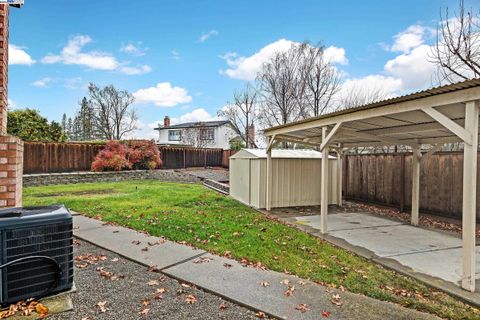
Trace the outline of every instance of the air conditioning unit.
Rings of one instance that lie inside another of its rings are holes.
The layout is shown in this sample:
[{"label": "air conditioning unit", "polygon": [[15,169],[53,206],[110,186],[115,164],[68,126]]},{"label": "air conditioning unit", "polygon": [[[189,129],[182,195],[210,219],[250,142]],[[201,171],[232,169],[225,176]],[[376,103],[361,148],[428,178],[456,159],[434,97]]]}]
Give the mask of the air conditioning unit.
[{"label": "air conditioning unit", "polygon": [[70,289],[73,284],[73,238],[72,217],[69,211],[62,205],[57,206],[13,208],[0,210],[0,304],[5,305],[31,298],[37,299],[47,295]]}]

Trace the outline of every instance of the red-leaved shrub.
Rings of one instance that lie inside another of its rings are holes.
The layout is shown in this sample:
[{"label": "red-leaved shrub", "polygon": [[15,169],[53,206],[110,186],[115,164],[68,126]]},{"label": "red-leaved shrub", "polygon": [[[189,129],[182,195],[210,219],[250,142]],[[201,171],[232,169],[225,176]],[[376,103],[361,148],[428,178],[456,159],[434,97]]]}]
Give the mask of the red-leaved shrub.
[{"label": "red-leaved shrub", "polygon": [[153,141],[141,140],[134,140],[123,142],[113,141],[109,141],[104,149],[99,152],[92,164],[92,171],[117,171],[133,169],[140,170],[146,169],[151,170],[158,168],[162,165],[159,149]]},{"label": "red-leaved shrub", "polygon": [[131,164],[127,159],[127,147],[123,144],[117,141],[109,141],[104,149],[99,152],[95,158],[92,164],[92,171],[119,171],[131,168]]},{"label": "red-leaved shrub", "polygon": [[127,154],[127,158],[130,162],[132,166],[132,169],[143,170],[152,170],[158,168],[162,165],[162,161],[160,157],[160,153],[158,148],[153,141],[143,140],[133,140],[127,142],[128,148]]}]

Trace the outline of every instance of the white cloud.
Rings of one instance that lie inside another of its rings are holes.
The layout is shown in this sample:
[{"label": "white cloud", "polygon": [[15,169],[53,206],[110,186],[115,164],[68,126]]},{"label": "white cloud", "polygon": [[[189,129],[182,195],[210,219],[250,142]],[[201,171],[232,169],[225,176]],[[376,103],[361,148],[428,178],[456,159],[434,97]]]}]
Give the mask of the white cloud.
[{"label": "white cloud", "polygon": [[285,39],[281,39],[277,41],[269,44],[256,53],[248,57],[238,57],[236,53],[230,52],[221,57],[226,60],[227,64],[231,68],[224,70],[219,71],[229,77],[244,80],[254,80],[257,74],[257,72],[261,70],[263,64],[269,60],[275,53],[287,51],[295,43]]},{"label": "white cloud", "polygon": [[49,85],[53,80],[53,79],[49,77],[44,77],[46,78],[43,78],[33,82],[32,85],[36,87],[43,88],[45,88],[49,86]]},{"label": "white cloud", "polygon": [[135,121],[136,130],[133,131],[128,133],[123,137],[126,139],[147,139],[149,140],[154,139],[158,139],[158,132],[152,129],[158,127],[157,123],[156,122],[154,127],[153,125],[152,127],[153,123],[149,124],[145,124],[145,123],[139,120]]},{"label": "white cloud", "polygon": [[30,66],[36,63],[36,61],[32,59],[32,58],[25,50],[25,48],[17,46],[13,44],[10,44],[8,49],[9,59],[9,64],[12,65],[26,65]]},{"label": "white cloud", "polygon": [[208,40],[210,38],[219,34],[219,32],[215,30],[211,30],[205,33],[202,33],[198,41],[202,43]]},{"label": "white cloud", "polygon": [[139,42],[135,44],[132,43],[122,44],[120,51],[122,52],[136,56],[143,56],[146,54],[147,48],[144,48],[142,42]]},{"label": "white cloud", "polygon": [[340,91],[337,96],[336,99],[341,108],[349,108],[349,107],[361,105],[397,96],[402,87],[402,81],[396,78],[376,74],[378,75],[370,75],[359,78],[352,78],[345,80],[341,87]]},{"label": "white cloud", "polygon": [[434,74],[436,70],[436,66],[432,63],[428,61],[428,54],[430,53],[431,47],[424,44],[415,48],[408,53],[402,54],[387,62],[384,67],[385,71],[390,75],[402,80],[402,89],[417,89],[419,90],[431,85]]},{"label": "white cloud", "polygon": [[75,77],[73,78],[68,78],[64,80],[64,87],[71,90],[80,90],[87,89],[89,84],[80,77]]},{"label": "white cloud", "polygon": [[13,110],[17,108],[16,102],[13,100],[9,98],[8,99],[8,109]]},{"label": "white cloud", "polygon": [[333,46],[329,46],[331,47],[326,48],[324,52],[324,56],[326,60],[331,62],[332,63],[336,64],[347,65],[349,62],[346,56],[346,53],[344,48],[340,48]]},{"label": "white cloud", "polygon": [[[229,76],[227,77],[243,80],[254,80],[257,74],[261,69],[264,63],[268,62],[277,52],[284,52],[288,50],[293,46],[299,44],[298,42],[294,42],[286,39],[281,39],[267,45],[254,54],[248,57],[239,56],[234,52],[229,52],[220,57],[225,60],[229,68],[225,70],[220,70],[220,73]],[[348,60],[346,56],[345,49],[332,46],[325,49],[325,57],[333,63],[336,63],[344,65],[348,64]]]},{"label": "white cloud", "polygon": [[152,69],[147,65],[140,65],[135,67],[127,66],[122,67],[118,70],[123,73],[129,75],[136,75],[145,74],[151,72]]},{"label": "white cloud", "polygon": [[426,38],[430,37],[433,33],[432,29],[424,26],[418,25],[411,25],[405,30],[397,34],[393,37],[394,41],[393,45],[389,49],[390,51],[408,53],[414,48],[418,47],[424,44]]},{"label": "white cloud", "polygon": [[193,122],[210,121],[218,119],[218,117],[210,115],[204,108],[198,108],[193,110],[178,117],[175,117],[171,118],[171,124],[177,124],[189,122]]},{"label": "white cloud", "polygon": [[114,70],[118,68],[119,64],[115,57],[108,53],[96,51],[82,52],[83,47],[93,41],[89,36],[83,35],[79,35],[70,39],[59,55],[48,55],[43,58],[42,62],[47,64],[62,63],[68,65],[82,65],[92,69],[103,70]]},{"label": "white cloud", "polygon": [[171,51],[172,58],[175,60],[180,60],[181,58],[180,53],[178,51],[174,49],[174,50]]},{"label": "white cloud", "polygon": [[137,103],[152,103],[159,107],[171,107],[175,106],[179,104],[191,102],[192,98],[188,94],[187,90],[183,88],[179,87],[174,87],[168,82],[162,82],[164,83],[159,83],[154,87],[143,89],[137,91],[133,94],[135,98]]}]

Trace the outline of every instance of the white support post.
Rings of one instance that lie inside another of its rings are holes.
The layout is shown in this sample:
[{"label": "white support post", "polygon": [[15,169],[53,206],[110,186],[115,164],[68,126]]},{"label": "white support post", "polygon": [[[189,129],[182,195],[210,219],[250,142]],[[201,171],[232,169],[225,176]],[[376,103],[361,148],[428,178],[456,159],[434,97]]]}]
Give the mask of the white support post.
[{"label": "white support post", "polygon": [[478,102],[475,101],[466,103],[465,110],[465,130],[472,136],[472,144],[464,143],[464,150],[463,191],[462,221],[463,260],[463,267],[462,288],[474,292],[475,290],[475,268],[476,262],[475,247],[476,235],[475,237],[476,221],[476,200],[477,178],[477,162],[478,140],[478,129],[479,117]]},{"label": "white support post", "polygon": [[274,137],[271,137],[270,140],[269,144],[269,148],[267,148],[267,152],[266,171],[266,195],[265,199],[266,203],[266,210],[269,211],[271,210],[272,194],[272,166],[271,155]]},{"label": "white support post", "polygon": [[422,154],[419,148],[413,148],[412,165],[412,194],[411,217],[411,225],[417,226],[419,222],[419,216],[420,182],[420,167]]},{"label": "white support post", "polygon": [[343,183],[343,149],[341,144],[337,150],[337,205],[340,207],[344,206],[343,205],[342,197]]},{"label": "white support post", "polygon": [[[328,227],[327,229],[328,209],[328,202],[329,187],[328,182],[329,176],[328,178],[329,169],[328,171],[329,151],[329,147],[325,146],[322,151],[321,170],[321,209],[320,226],[320,230],[322,234],[327,233]],[[327,127],[322,127],[322,141],[325,141],[327,137]]]}]

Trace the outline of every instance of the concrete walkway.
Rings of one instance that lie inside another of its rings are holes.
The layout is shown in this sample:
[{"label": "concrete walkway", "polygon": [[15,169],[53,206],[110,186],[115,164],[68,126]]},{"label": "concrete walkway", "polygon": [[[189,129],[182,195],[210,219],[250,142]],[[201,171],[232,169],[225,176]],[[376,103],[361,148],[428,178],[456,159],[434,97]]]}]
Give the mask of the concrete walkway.
[{"label": "concrete walkway", "polygon": [[[146,266],[155,265],[164,274],[192,284],[239,304],[280,319],[321,319],[324,311],[331,312],[330,319],[392,319],[438,319],[431,315],[404,308],[397,305],[350,293],[327,288],[299,278],[281,273],[243,266],[234,260],[212,255],[200,250],[147,235],[125,228],[107,225],[99,221],[77,215],[74,218],[74,233],[76,237],[92,243]],[[341,306],[334,305],[331,301],[334,294],[340,295]],[[288,290],[293,285],[295,289],[292,295],[285,294]],[[301,304],[306,304],[307,312],[298,310]]]},{"label": "concrete walkway", "polygon": [[[473,294],[464,290],[459,287],[462,269],[462,242],[459,237],[442,232],[416,227],[386,218],[363,213],[334,213],[328,215],[328,234],[323,236],[320,232],[320,215],[286,217],[280,218],[285,221],[296,224],[307,232],[387,266],[412,276],[469,301],[480,306],[480,281],[478,277],[480,270],[480,259],[477,258],[477,292]],[[480,246],[477,246],[477,254],[480,254]]]}]

